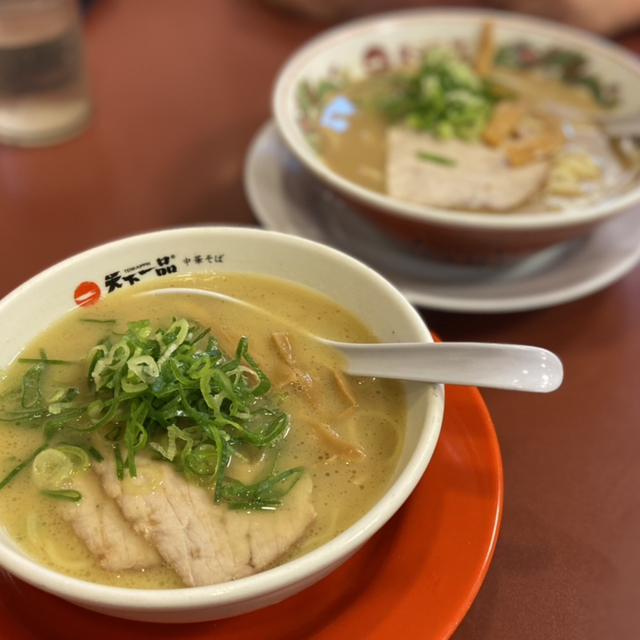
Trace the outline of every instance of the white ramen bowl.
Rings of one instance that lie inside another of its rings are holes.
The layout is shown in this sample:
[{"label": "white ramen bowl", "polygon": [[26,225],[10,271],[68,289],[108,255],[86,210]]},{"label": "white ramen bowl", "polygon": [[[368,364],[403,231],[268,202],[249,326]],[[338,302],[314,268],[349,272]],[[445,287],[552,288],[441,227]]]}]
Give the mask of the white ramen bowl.
[{"label": "white ramen bowl", "polygon": [[[170,274],[208,271],[253,273],[277,277],[302,284],[329,296],[368,324],[381,341],[398,342],[408,341],[431,342],[432,338],[418,313],[391,284],[359,261],[321,244],[287,235],[257,229],[213,226],[162,231],[127,238],[94,248],[62,262],[31,279],[0,301],[0,367],[6,367],[36,335],[82,302],[107,295],[116,282],[125,288]],[[443,415],[444,391],[441,385],[413,383],[405,385],[408,396],[408,420],[405,444],[395,473],[387,492],[367,514],[338,537],[302,557],[256,575],[213,586],[165,590],[130,589],[94,584],[60,574],[33,561],[4,531],[0,530],[0,566],[19,578],[39,588],[81,606],[108,615],[135,620],[174,623],[214,620],[247,612],[281,601],[318,581],[349,558],[394,515],[416,486],[429,462],[438,438]]]},{"label": "white ramen bowl", "polygon": [[298,49],[281,68],[273,88],[272,113],[279,133],[293,156],[329,190],[347,202],[359,214],[417,254],[458,263],[481,264],[506,263],[551,246],[583,235],[606,220],[635,206],[640,202],[640,185],[590,205],[560,211],[542,210],[529,213],[491,213],[444,209],[404,201],[359,185],[338,174],[325,164],[309,136],[320,107],[300,98],[302,83],[315,88],[325,80],[335,82],[346,76],[353,80],[363,79],[383,69],[398,67],[407,56],[432,43],[462,43],[472,47],[478,40],[481,28],[488,21],[493,22],[497,44],[524,42],[543,50],[557,46],[582,53],[586,57],[589,72],[619,88],[619,101],[614,114],[640,112],[640,59],[630,51],[604,39],[568,26],[523,15],[490,10],[468,9],[417,9],[376,15],[340,25],[321,34]]}]

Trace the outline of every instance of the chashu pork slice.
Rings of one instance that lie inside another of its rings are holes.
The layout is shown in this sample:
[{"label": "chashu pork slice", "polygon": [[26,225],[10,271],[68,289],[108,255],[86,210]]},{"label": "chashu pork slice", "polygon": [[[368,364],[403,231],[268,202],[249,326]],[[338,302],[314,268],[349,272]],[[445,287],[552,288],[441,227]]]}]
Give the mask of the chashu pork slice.
[{"label": "chashu pork slice", "polygon": [[126,518],[137,532],[157,548],[161,556],[176,572],[187,586],[202,586],[220,583],[248,576],[266,568],[296,544],[317,515],[311,501],[312,485],[311,479],[304,475],[285,497],[282,505],[274,511],[233,511],[224,505],[214,504],[210,493],[190,483],[168,463],[153,460],[143,454],[136,455],[137,479],[117,480],[114,458],[105,451],[105,461],[96,467],[106,493],[116,500]]},{"label": "chashu pork slice", "polygon": [[[387,134],[387,158],[386,162],[387,192],[393,197],[420,204],[451,209],[484,210],[502,212],[510,211],[524,204],[543,187],[549,171],[549,160],[537,160],[518,167],[510,166],[504,149],[491,147],[479,142],[468,142],[456,139],[448,140],[438,140],[428,133],[419,132],[403,127],[391,127]],[[451,164],[444,164],[424,158],[426,154],[450,160]]]},{"label": "chashu pork slice", "polygon": [[81,493],[82,500],[75,502],[61,502],[63,518],[70,523],[75,533],[85,544],[89,550],[96,558],[103,569],[116,573],[128,569],[144,569],[161,564],[162,560],[156,549],[152,546],[140,535],[136,533],[125,519],[115,501],[106,495],[96,474],[90,469],[73,479],[73,488]]}]

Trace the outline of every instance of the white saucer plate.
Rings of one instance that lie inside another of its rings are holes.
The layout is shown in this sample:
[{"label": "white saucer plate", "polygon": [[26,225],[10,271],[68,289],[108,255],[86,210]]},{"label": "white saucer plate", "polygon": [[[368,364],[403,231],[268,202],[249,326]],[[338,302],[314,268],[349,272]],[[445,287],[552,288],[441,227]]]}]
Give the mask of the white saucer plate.
[{"label": "white saucer plate", "polygon": [[602,289],[626,275],[640,260],[640,208],[630,211],[603,224],[581,239],[550,248],[508,267],[466,267],[437,262],[413,255],[358,215],[344,202],[319,183],[290,153],[281,140],[273,123],[269,122],[258,132],[249,149],[244,170],[245,189],[251,206],[258,220],[265,228],[315,240],[347,252],[371,266],[393,283],[413,305],[445,311],[491,313],[525,311],[557,305],[584,297]]}]

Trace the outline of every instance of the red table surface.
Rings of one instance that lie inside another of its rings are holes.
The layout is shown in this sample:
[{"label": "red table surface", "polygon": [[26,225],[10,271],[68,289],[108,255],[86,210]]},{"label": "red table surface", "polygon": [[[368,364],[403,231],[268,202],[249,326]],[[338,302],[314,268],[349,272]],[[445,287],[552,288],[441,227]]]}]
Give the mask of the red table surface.
[{"label": "red table surface", "polygon": [[[89,74],[95,106],[93,122],[84,134],[65,144],[33,151],[0,146],[0,295],[4,295],[37,272],[70,255],[100,243],[134,233],[182,225],[221,223],[256,223],[243,191],[242,172],[246,149],[261,125],[270,117],[270,90],[278,68],[298,46],[325,27],[267,9],[255,0],[98,0],[89,12],[85,26]],[[608,289],[580,300],[535,312],[481,315],[423,311],[427,324],[445,340],[473,340],[533,344],[553,350],[565,363],[565,382],[557,393],[542,396],[499,391],[482,391],[497,432],[503,456],[505,496],[502,528],[493,561],[475,602],[454,635],[454,640],[637,639],[640,635],[640,453],[640,394],[636,390],[640,343],[640,271],[638,267]],[[361,13],[423,4],[418,2],[373,0],[359,3]],[[640,31],[620,37],[618,41],[639,53]]]}]

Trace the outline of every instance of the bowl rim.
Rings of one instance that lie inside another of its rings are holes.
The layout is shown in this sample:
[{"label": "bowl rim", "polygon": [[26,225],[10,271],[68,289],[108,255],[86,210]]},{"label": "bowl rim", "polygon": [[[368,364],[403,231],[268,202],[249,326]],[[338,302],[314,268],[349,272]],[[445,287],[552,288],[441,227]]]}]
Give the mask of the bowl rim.
[{"label": "bowl rim", "polygon": [[311,173],[343,195],[373,209],[415,222],[453,228],[503,232],[519,231],[523,232],[542,231],[594,224],[632,206],[640,201],[640,184],[625,192],[589,206],[555,212],[545,211],[508,214],[445,209],[407,202],[370,190],[344,178],[327,167],[296,131],[296,127],[287,114],[287,102],[297,85],[299,74],[306,64],[321,51],[349,40],[355,36],[388,32],[421,20],[425,22],[481,22],[489,19],[499,26],[523,28],[542,35],[552,35],[563,41],[589,49],[599,56],[606,58],[637,76],[640,89],[640,58],[624,47],[595,34],[567,25],[540,18],[507,11],[492,9],[426,7],[397,10],[356,19],[326,30],[306,42],[289,57],[280,69],[272,86],[271,111],[278,133],[291,152]]},{"label": "bowl rim", "polygon": [[[216,585],[157,590],[137,589],[92,583],[57,572],[0,542],[0,565],[15,576],[42,590],[115,616],[139,619],[135,614],[162,610],[166,612],[213,611],[223,607],[265,596],[306,580],[317,574],[322,577],[359,548],[395,514],[419,482],[429,463],[438,440],[444,412],[444,386],[440,384],[426,384],[430,395],[422,429],[415,450],[409,458],[405,467],[377,504],[345,531],[317,549],[282,565],[247,577]],[[426,343],[433,340],[425,323],[417,311],[388,280],[360,261],[336,249],[315,241],[279,232],[250,227],[223,225],[210,225],[175,228],[136,234],[95,246],[56,263],[29,279],[0,300],[0,313],[32,288],[66,270],[81,265],[85,259],[95,259],[112,251],[134,246],[140,242],[153,242],[158,239],[175,240],[177,236],[200,238],[203,233],[240,234],[273,238],[286,245],[306,246],[331,259],[341,260],[375,281],[376,285],[399,303]],[[205,616],[193,620],[211,619]]]}]

